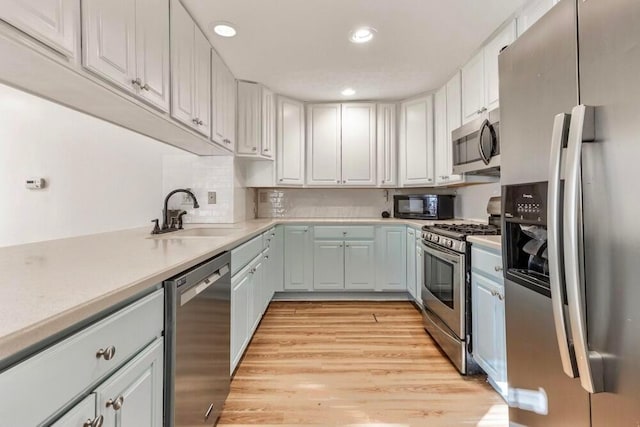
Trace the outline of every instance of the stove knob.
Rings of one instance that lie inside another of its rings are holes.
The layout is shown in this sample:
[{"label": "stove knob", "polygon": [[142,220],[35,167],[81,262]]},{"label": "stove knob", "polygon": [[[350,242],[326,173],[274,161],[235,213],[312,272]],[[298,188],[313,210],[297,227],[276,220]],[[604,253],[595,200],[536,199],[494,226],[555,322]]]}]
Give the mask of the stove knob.
[{"label": "stove knob", "polygon": [[432,241],[436,242],[437,243],[440,239],[438,238],[440,237],[435,235],[432,237]]},{"label": "stove knob", "polygon": [[447,246],[451,248],[453,246],[453,242],[452,240],[448,240],[446,243]]}]

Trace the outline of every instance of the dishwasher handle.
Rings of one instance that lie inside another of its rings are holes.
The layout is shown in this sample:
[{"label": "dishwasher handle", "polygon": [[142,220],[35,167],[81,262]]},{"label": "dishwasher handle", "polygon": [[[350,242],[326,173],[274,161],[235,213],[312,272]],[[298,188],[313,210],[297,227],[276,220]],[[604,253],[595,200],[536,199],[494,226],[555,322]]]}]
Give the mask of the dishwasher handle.
[{"label": "dishwasher handle", "polygon": [[228,264],[226,264],[214,273],[196,284],[188,288],[183,291],[179,289],[179,294],[180,306],[187,304],[191,300],[214,284],[218,281],[223,277],[228,274],[230,270]]}]

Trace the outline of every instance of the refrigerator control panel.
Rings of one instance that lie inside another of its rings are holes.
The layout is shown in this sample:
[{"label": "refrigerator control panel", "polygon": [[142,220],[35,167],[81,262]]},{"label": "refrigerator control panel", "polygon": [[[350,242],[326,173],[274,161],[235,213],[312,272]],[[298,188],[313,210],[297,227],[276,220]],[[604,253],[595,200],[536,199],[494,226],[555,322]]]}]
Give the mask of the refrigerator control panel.
[{"label": "refrigerator control panel", "polygon": [[504,215],[507,220],[516,220],[514,221],[534,224],[546,224],[547,216],[546,208],[547,192],[547,182],[533,183],[507,186],[503,187],[503,195]]}]

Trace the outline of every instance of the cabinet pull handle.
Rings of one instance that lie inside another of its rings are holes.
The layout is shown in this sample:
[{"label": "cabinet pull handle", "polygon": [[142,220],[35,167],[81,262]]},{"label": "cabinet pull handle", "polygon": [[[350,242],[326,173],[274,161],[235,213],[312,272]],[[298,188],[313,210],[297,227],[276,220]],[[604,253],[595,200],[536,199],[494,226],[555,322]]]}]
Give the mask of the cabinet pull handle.
[{"label": "cabinet pull handle", "polygon": [[494,269],[496,272],[502,271],[503,269],[503,267],[501,266],[495,266]]},{"label": "cabinet pull handle", "polygon": [[101,415],[91,420],[92,419],[87,419],[87,420],[83,425],[83,427],[103,427],[104,417],[105,416]]},{"label": "cabinet pull handle", "polygon": [[111,399],[107,400],[106,405],[107,408],[112,407],[116,411],[117,411],[121,409],[124,402],[124,396],[119,396],[115,401]]},{"label": "cabinet pull handle", "polygon": [[111,345],[105,349],[99,349],[96,354],[96,358],[102,358],[107,361],[112,359],[115,355],[116,354],[116,350],[115,346]]}]

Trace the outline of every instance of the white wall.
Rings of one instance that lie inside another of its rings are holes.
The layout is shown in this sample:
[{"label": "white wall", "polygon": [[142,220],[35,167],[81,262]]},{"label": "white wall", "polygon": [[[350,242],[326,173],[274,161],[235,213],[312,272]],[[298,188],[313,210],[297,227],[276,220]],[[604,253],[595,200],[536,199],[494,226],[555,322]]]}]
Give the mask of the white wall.
[{"label": "white wall", "polygon": [[501,188],[500,183],[492,183],[488,184],[480,184],[459,188],[455,200],[455,208],[456,216],[460,218],[477,220],[485,222],[489,218],[486,209],[487,203],[492,196],[501,196]]},{"label": "white wall", "polygon": [[[6,86],[0,84],[0,198],[2,205],[0,212],[0,246],[4,246],[151,225],[150,220],[161,216],[162,188],[162,155],[183,153],[182,151],[128,130]],[[42,176],[49,182],[47,188],[38,191],[25,189],[25,177]]]}]

